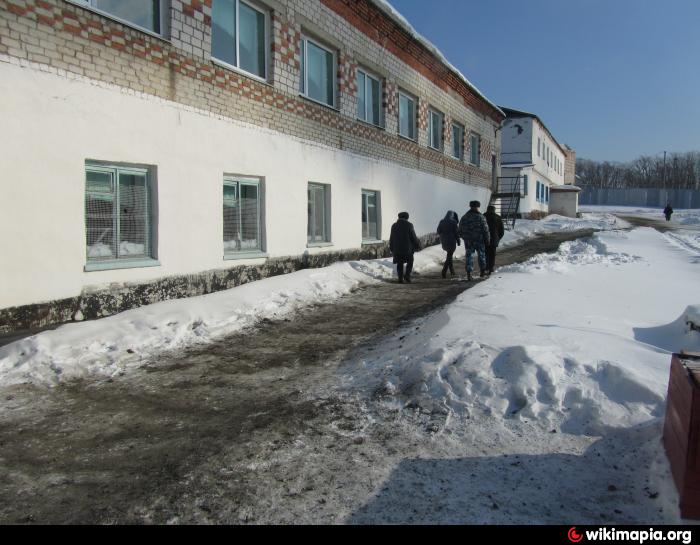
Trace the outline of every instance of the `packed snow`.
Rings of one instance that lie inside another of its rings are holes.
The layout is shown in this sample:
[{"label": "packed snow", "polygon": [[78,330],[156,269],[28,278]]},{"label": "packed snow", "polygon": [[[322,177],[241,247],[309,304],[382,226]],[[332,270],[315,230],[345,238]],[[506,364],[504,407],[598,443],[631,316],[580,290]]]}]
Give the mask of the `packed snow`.
[{"label": "packed snow", "polygon": [[[634,216],[647,219],[664,220],[663,207],[658,208],[627,206],[581,205],[580,209],[583,213],[604,214],[617,214],[629,216]],[[697,228],[700,224],[700,209],[675,209],[669,224],[674,227],[684,227]]]},{"label": "packed snow", "polygon": [[[113,376],[140,365],[149,357],[162,351],[200,343],[205,343],[250,326],[261,320],[288,316],[301,307],[332,300],[348,293],[362,285],[389,279],[396,275],[392,259],[341,262],[322,269],[306,270],[247,284],[225,291],[194,298],[167,301],[131,310],[96,321],[68,324],[0,348],[0,385],[27,382],[54,385],[63,380],[92,376]],[[586,219],[572,219],[554,215],[542,221],[518,220],[516,230],[507,233],[503,245],[513,245],[541,233],[589,228],[612,229],[623,225],[613,216],[602,214]],[[416,254],[414,270],[420,272],[438,266],[444,258],[444,253],[438,245]],[[456,257],[464,256],[464,247],[459,247]]]}]

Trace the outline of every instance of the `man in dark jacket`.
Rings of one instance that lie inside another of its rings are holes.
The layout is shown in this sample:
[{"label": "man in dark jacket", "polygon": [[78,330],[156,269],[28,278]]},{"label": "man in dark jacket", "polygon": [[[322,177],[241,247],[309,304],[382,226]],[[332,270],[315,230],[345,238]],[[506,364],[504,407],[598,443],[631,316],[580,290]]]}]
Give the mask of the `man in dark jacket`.
[{"label": "man in dark jacket", "polygon": [[670,221],[673,213],[674,212],[672,207],[670,203],[667,203],[667,204],[663,212],[666,218],[666,221]]},{"label": "man in dark jacket", "polygon": [[490,234],[487,222],[483,215],[479,211],[480,201],[470,201],[470,210],[461,218],[459,226],[459,234],[464,239],[466,255],[466,268],[468,280],[472,280],[472,254],[475,250],[478,255],[480,270],[482,277],[486,276],[487,267],[485,249],[490,243]]},{"label": "man in dark jacket", "polygon": [[457,245],[460,245],[460,241],[458,227],[459,218],[456,212],[450,210],[440,222],[437,229],[437,233],[439,236],[443,250],[447,252],[447,256],[442,271],[442,277],[446,279],[446,275],[448,268],[453,276],[455,275],[453,264],[453,256]]},{"label": "man in dark jacket", "polygon": [[487,261],[487,266],[488,274],[492,274],[495,266],[495,258],[498,245],[504,234],[504,225],[501,217],[497,214],[494,206],[488,206],[487,211],[484,215],[488,225],[490,234],[490,244],[486,247]]},{"label": "man in dark jacket", "polygon": [[[392,225],[390,239],[390,250],[393,256],[393,261],[397,266],[398,279],[399,283],[411,283],[410,275],[412,271],[414,258],[413,257],[414,252],[420,250],[421,246],[414,229],[413,225],[408,221],[409,215],[407,212],[403,212],[398,215],[398,221]],[[406,267],[404,273],[404,263]]]}]

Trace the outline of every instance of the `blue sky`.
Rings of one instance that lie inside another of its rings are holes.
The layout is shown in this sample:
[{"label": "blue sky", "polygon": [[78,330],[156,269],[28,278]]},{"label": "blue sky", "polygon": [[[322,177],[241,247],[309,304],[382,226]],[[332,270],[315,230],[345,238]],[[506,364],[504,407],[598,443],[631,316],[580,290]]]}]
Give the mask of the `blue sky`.
[{"label": "blue sky", "polygon": [[591,159],[627,161],[642,155],[700,150],[700,0],[390,0],[391,4],[409,20],[416,30],[428,39],[490,99],[498,104],[537,113],[559,141],[577,149],[578,156]]}]

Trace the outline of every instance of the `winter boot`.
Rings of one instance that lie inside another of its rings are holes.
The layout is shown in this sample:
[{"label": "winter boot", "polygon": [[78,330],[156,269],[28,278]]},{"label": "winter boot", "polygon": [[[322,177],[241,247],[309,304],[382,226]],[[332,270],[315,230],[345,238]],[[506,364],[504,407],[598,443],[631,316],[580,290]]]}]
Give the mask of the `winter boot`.
[{"label": "winter boot", "polygon": [[467,272],[467,279],[468,281],[472,281],[473,280],[471,272]]},{"label": "winter boot", "polygon": [[483,278],[487,276],[486,270],[485,269],[481,269],[480,272],[480,277]]},{"label": "winter boot", "polygon": [[409,275],[405,275],[404,279],[406,283],[412,283],[411,279]]}]

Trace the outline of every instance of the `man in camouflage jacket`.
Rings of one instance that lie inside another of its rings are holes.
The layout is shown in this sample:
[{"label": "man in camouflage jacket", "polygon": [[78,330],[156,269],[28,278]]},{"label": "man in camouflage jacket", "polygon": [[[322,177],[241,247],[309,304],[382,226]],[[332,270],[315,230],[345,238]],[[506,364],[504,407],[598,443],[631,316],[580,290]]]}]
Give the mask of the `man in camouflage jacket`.
[{"label": "man in camouflage jacket", "polygon": [[459,231],[460,237],[464,240],[466,253],[466,269],[469,281],[472,279],[472,255],[475,250],[478,256],[480,271],[482,277],[487,275],[486,248],[490,243],[490,234],[488,224],[484,216],[479,211],[480,201],[470,201],[470,209],[461,219],[459,225]]}]

